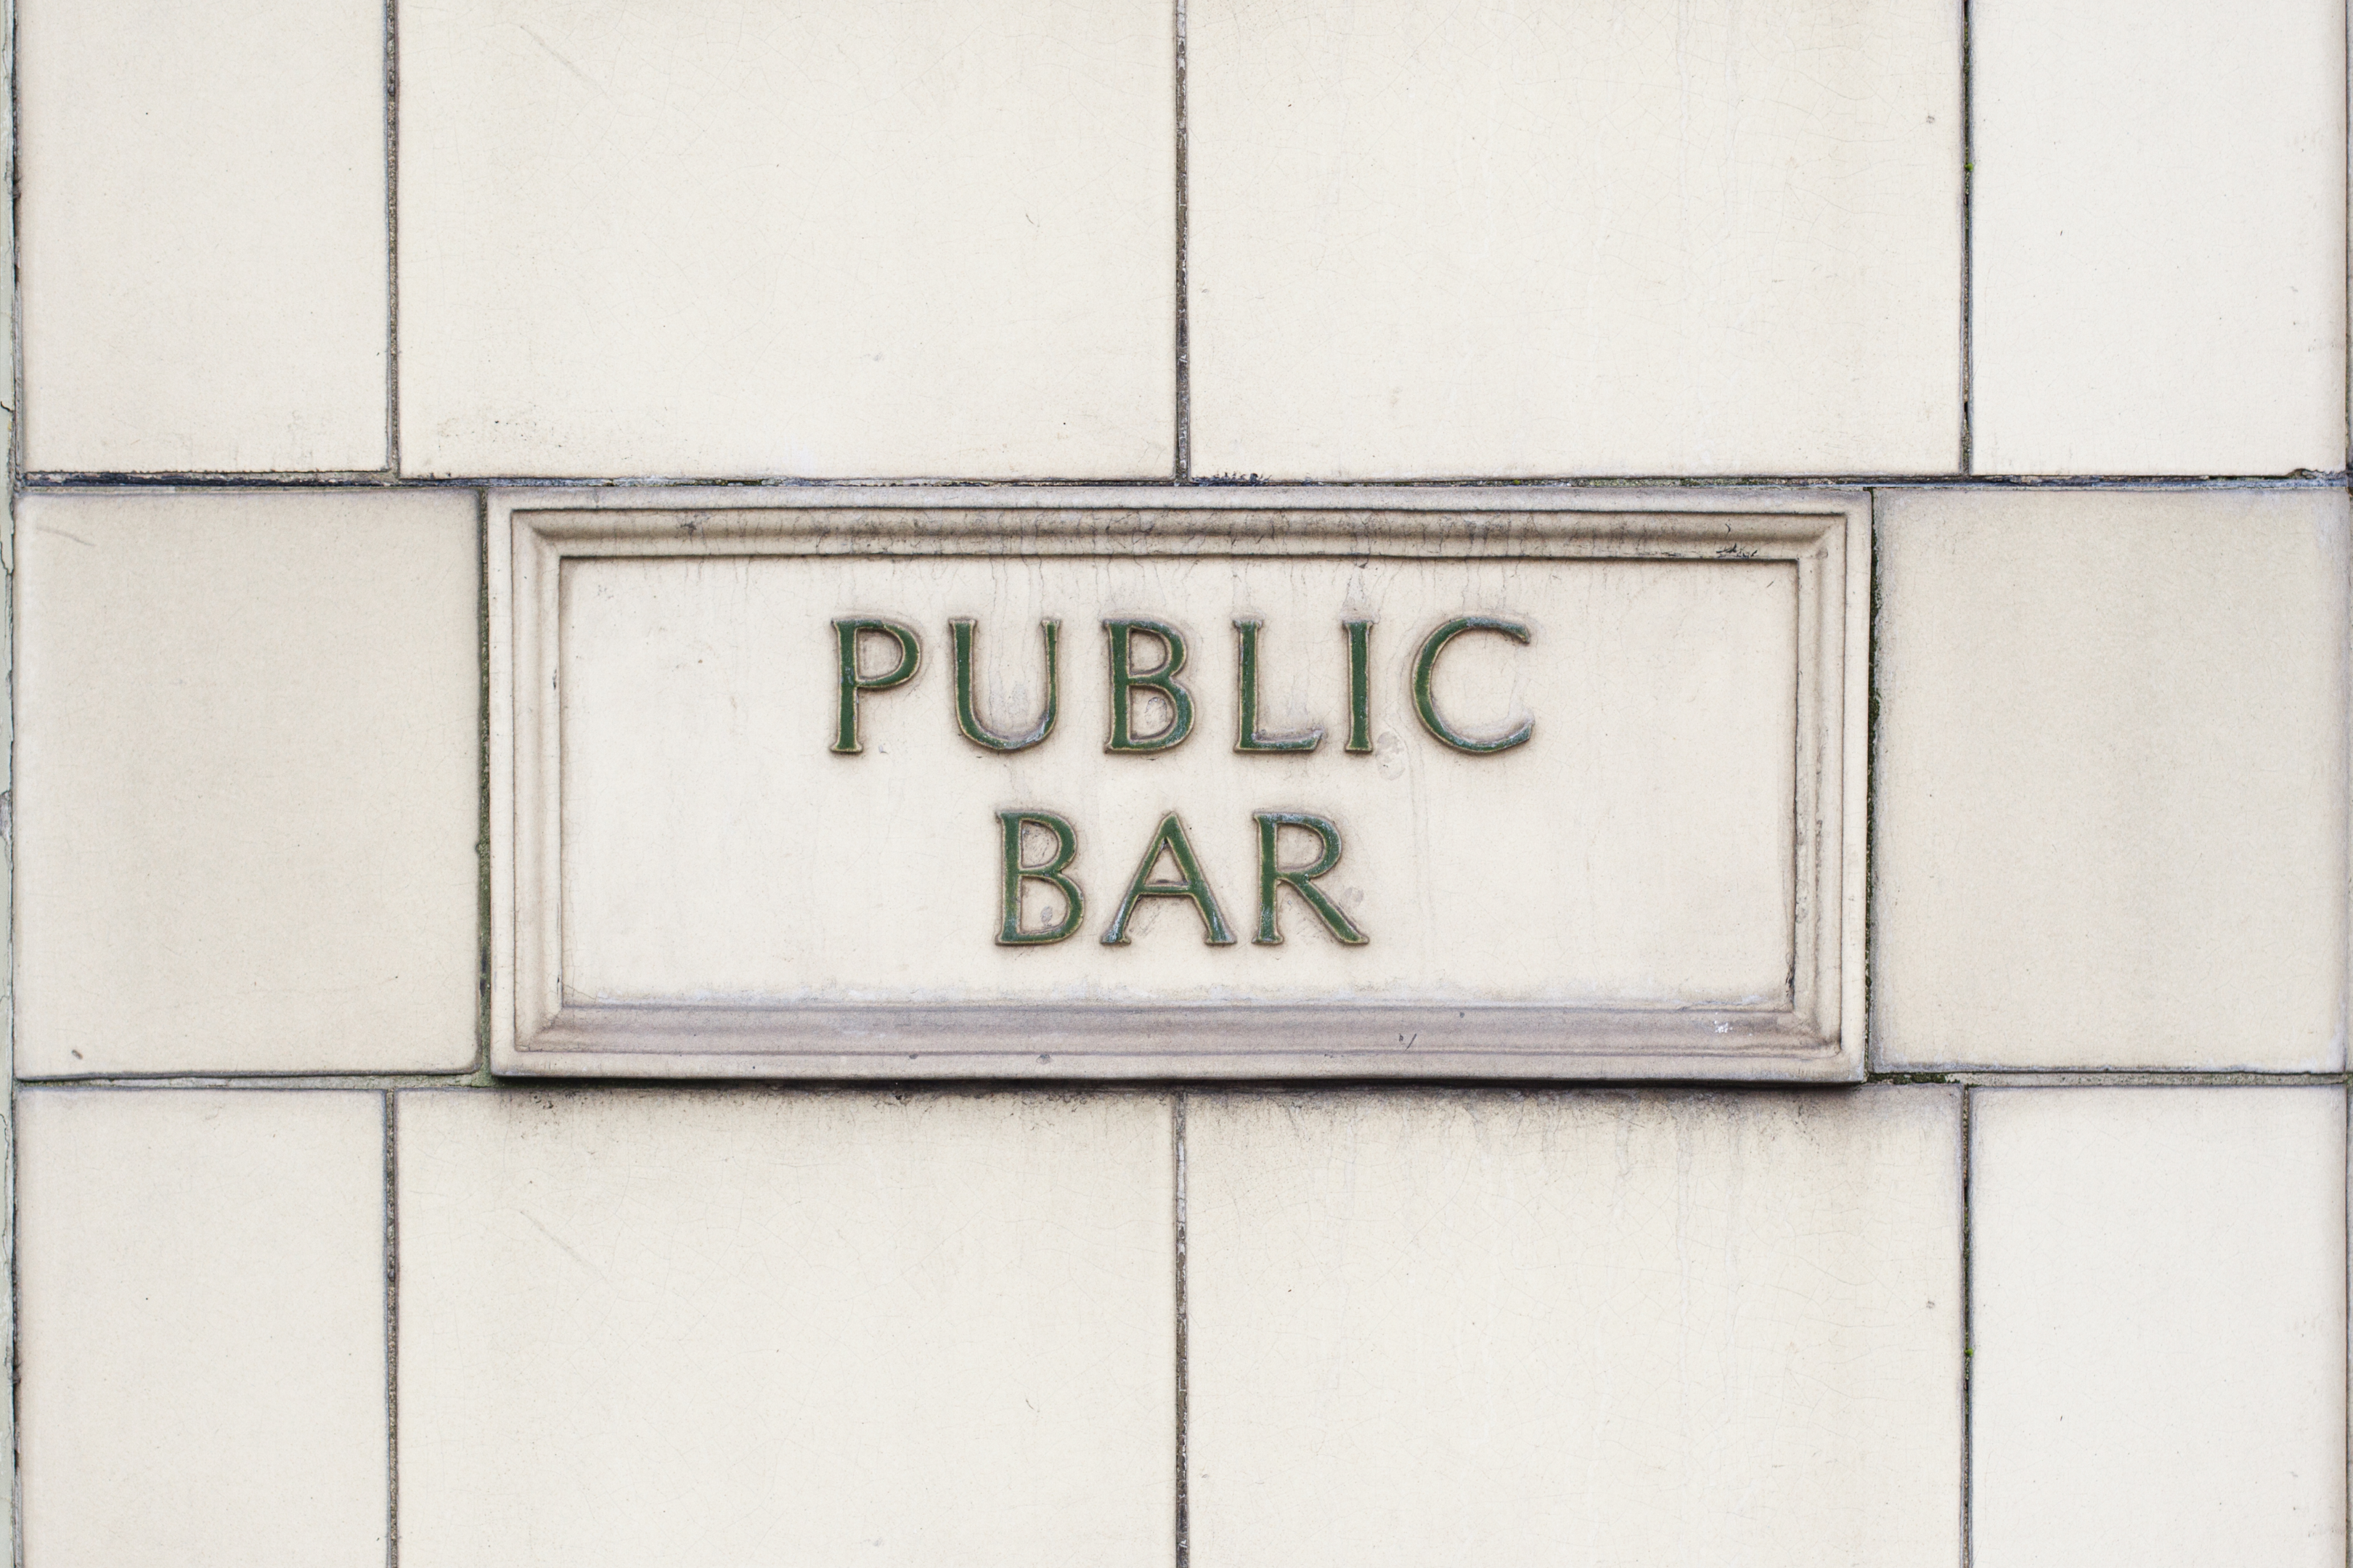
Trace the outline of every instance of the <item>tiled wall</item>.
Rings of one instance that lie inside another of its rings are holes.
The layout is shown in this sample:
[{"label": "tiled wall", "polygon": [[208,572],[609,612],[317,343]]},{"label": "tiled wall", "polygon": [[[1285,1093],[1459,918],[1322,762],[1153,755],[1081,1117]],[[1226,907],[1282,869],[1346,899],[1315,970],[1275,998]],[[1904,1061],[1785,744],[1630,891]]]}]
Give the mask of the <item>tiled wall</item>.
[{"label": "tiled wall", "polygon": [[[16,0],[18,348],[13,552],[14,1237],[20,1559],[31,1567],[839,1563],[2343,1564],[2347,1560],[2348,649],[2346,16],[2339,0]],[[1812,481],[1871,487],[1876,519],[1870,1084],[1837,1090],[1361,1088],[892,1092],[494,1083],[482,1069],[480,490],[524,480],[1244,479]]]}]

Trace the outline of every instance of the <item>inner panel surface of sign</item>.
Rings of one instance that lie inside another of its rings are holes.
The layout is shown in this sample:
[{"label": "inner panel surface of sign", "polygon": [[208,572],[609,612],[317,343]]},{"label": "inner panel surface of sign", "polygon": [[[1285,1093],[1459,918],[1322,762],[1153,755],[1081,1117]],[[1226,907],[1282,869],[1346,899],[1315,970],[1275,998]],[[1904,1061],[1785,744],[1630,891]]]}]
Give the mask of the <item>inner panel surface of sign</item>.
[{"label": "inner panel surface of sign", "polygon": [[800,1076],[1852,1076],[1860,1044],[1848,1024],[1849,667],[1862,641],[1849,621],[1868,527],[1843,496],[1729,511],[1570,509],[1556,495],[1437,495],[1390,507],[1049,504],[871,493],[746,510],[511,500],[494,529],[494,900],[501,959],[494,1044],[501,1070]]}]

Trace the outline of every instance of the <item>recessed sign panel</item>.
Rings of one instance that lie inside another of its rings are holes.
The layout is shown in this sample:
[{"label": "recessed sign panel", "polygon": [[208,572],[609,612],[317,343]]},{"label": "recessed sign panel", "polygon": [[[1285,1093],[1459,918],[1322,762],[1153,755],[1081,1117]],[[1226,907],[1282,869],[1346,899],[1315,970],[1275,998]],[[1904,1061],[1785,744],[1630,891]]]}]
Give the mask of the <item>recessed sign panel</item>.
[{"label": "recessed sign panel", "polygon": [[1859,1073],[1860,700],[1868,531],[1864,504],[1840,495],[1641,498],[1604,492],[953,491],[893,489],[744,496],[515,495],[493,513],[494,1059],[501,1071],[743,1076],[1285,1076],[1843,1078]]}]

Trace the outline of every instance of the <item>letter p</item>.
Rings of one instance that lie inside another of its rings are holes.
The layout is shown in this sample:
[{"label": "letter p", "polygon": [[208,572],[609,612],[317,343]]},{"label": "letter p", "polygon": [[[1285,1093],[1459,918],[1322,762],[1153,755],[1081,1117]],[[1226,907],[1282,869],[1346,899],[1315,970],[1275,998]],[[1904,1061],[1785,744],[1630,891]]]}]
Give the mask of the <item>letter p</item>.
[{"label": "letter p", "polygon": [[[920,667],[920,641],[913,628],[881,618],[835,619],[839,673],[837,737],[829,749],[837,754],[861,754],[859,700],[862,693],[892,689],[913,680]],[[886,670],[869,674],[861,668],[863,639],[871,636],[887,639],[896,647],[896,662]]]}]

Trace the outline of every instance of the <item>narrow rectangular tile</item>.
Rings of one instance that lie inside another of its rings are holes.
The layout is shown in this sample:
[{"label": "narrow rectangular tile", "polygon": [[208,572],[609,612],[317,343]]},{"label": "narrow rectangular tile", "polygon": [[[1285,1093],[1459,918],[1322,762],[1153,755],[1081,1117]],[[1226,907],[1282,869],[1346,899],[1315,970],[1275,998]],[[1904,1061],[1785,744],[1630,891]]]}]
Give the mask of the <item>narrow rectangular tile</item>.
[{"label": "narrow rectangular tile", "polygon": [[29,496],[17,506],[16,1068],[24,1075],[462,1068],[476,1058],[480,802],[479,544],[471,496],[343,492]]},{"label": "narrow rectangular tile", "polygon": [[1195,471],[1316,479],[1547,474],[1778,474],[1952,471],[1960,451],[1961,22],[1958,0],[1709,0],[1676,6],[1565,6],[1527,0],[1306,0],[1283,5],[1208,0],[1188,11],[1192,413]]},{"label": "narrow rectangular tile", "polygon": [[1155,477],[1168,472],[1174,448],[1174,126],[1172,16],[1166,0],[1017,0],[979,10],[944,0],[881,6],[783,7],[730,0],[619,10],[542,0],[408,8],[402,18],[400,258],[404,467],[416,474]]},{"label": "narrow rectangular tile", "polygon": [[400,1096],[400,1515],[404,1563],[592,1568],[658,1562],[1166,1565],[1174,1548],[1174,1306],[1170,1109],[1159,1097],[897,1096],[753,1091],[515,1093],[452,1090]]},{"label": "narrow rectangular tile", "polygon": [[2346,465],[2346,9],[2339,0],[2253,0],[2221,7],[2181,0],[1977,0],[1972,9],[1974,443],[1977,472],[2088,474],[2276,474]]},{"label": "narrow rectangular tile", "polygon": [[387,268],[385,8],[379,0],[322,0],[293,12],[265,0],[187,5],[163,0],[23,0],[16,10],[26,465],[39,471],[375,470],[386,463]]},{"label": "narrow rectangular tile", "polygon": [[336,1092],[37,1089],[17,1097],[23,1560],[49,1568],[123,1568],[130,1564],[233,1563],[257,1568],[382,1568],[387,1523],[383,1097]]},{"label": "narrow rectangular tile", "polygon": [[1973,1396],[1973,1533],[1976,1567],[2183,1568],[2232,1562],[2276,1568],[2340,1568],[2346,1560],[2346,1098],[2330,1087],[2010,1089],[1977,1091],[1972,1122]]},{"label": "narrow rectangular tile", "polygon": [[2189,491],[1889,491],[1880,497],[1873,1054],[1883,1066],[2340,1069],[2346,1064],[2348,498],[2344,489]]},{"label": "narrow rectangular tile", "polygon": [[1192,1561],[1199,1568],[1567,1561],[1600,1563],[1950,1564],[1959,1561],[1961,1215],[1958,1092],[1937,1086],[1787,1095],[1691,1093],[1198,1095],[1187,1098],[1188,1313]]}]

